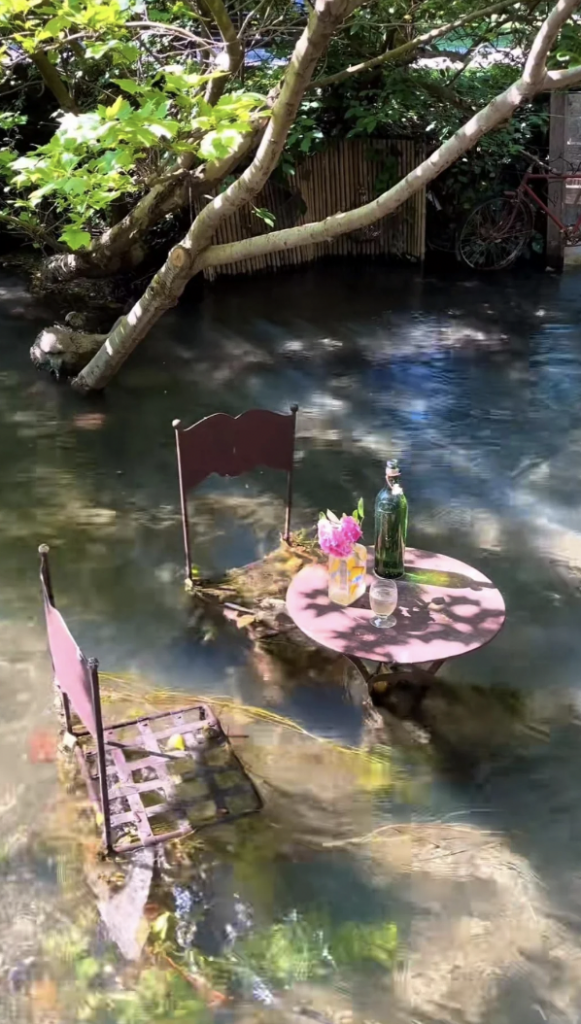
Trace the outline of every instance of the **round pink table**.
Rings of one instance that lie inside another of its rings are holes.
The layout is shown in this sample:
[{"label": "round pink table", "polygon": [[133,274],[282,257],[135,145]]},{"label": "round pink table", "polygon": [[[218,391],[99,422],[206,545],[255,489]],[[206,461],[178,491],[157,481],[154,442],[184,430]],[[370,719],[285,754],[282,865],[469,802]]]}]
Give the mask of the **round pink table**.
[{"label": "round pink table", "polygon": [[[427,664],[427,672],[434,675],[447,659],[481,648],[498,633],[505,620],[505,605],[501,594],[491,581],[475,569],[455,559],[439,554],[408,548],[406,552],[406,575],[398,582],[398,606],[394,614],[397,623],[390,630],[373,627],[368,592],[372,580],[373,552],[368,555],[367,589],[365,595],[352,605],[344,609],[328,599],[328,574],[325,566],[317,564],[304,567],[292,581],[287,592],[287,612],[303,633],[318,644],[344,655],[358,668],[368,685],[389,676],[381,671],[383,664],[391,670],[399,666]],[[380,663],[374,671],[368,671],[362,659]]]}]

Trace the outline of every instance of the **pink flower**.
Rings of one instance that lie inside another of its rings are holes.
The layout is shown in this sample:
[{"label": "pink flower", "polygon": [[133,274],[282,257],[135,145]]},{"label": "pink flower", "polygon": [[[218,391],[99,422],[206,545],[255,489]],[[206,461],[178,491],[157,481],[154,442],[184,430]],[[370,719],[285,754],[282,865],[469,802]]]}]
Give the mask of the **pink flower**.
[{"label": "pink flower", "polygon": [[338,557],[347,557],[352,553],[354,544],[362,535],[361,528],[352,516],[343,515],[340,521],[334,522],[325,517],[320,519],[318,525],[318,537],[321,550],[326,554]]},{"label": "pink flower", "polygon": [[353,516],[343,515],[341,521],[341,526],[343,534],[351,543],[355,543],[362,537],[362,531],[360,526]]}]

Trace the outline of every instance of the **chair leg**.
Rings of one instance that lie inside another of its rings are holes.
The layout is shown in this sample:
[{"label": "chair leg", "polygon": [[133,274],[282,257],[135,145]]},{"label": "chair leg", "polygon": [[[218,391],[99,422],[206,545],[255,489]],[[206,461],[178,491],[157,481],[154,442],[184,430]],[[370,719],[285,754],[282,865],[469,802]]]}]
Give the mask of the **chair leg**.
[{"label": "chair leg", "polygon": [[108,856],[114,852],[111,833],[111,824],[107,775],[106,757],[99,684],[98,669],[98,659],[89,659],[89,666],[92,697],[96,731],[96,737],[101,803],[103,818],[103,832],[105,851]]},{"label": "chair leg", "polygon": [[293,462],[288,473],[287,482],[287,497],[285,523],[285,528],[283,538],[286,543],[290,543],[291,537],[291,519],[293,495],[294,467],[294,442],[296,427],[296,416],[299,408],[297,404],[291,405],[291,414],[293,418]]},{"label": "chair leg", "polygon": [[61,691],[61,696],[66,732],[71,735],[74,735],[71,716],[70,701],[68,695],[63,691]]},{"label": "chair leg", "polygon": [[291,535],[291,529],[290,531],[291,523],[292,502],[293,484],[293,472],[292,470],[288,472],[287,495],[287,499],[285,521],[285,526],[283,538],[286,543],[290,543]]},{"label": "chair leg", "polygon": [[186,565],[186,582],[191,581],[192,575],[191,550],[189,531],[189,527],[186,489],[184,485],[180,440],[180,420],[174,420],[172,425],[175,432],[178,467],[178,474],[182,523],[184,545]]}]

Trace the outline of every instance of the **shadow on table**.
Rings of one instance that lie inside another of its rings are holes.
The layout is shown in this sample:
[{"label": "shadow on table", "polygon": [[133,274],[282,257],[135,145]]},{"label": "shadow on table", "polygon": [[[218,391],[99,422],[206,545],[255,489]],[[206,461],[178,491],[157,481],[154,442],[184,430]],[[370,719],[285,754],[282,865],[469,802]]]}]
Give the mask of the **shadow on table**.
[{"label": "shadow on table", "polygon": [[[427,651],[422,655],[422,647],[432,645],[436,642],[460,643],[469,650],[487,643],[497,632],[504,618],[504,613],[497,609],[483,608],[480,601],[463,592],[430,597],[410,586],[403,579],[398,589],[398,605],[395,612],[396,624],[391,630],[378,630],[369,619],[347,619],[344,629],[327,630],[325,637],[321,636],[322,642],[329,641],[334,650],[347,654],[355,648],[359,656],[377,660],[378,647],[385,645],[401,649],[402,655],[406,648],[413,648],[413,659],[404,659],[418,664],[429,660],[433,656]],[[307,593],[305,606],[313,618],[320,620],[327,615],[337,613],[339,607],[329,604],[326,587],[317,587]],[[369,591],[350,607],[369,609]]]}]

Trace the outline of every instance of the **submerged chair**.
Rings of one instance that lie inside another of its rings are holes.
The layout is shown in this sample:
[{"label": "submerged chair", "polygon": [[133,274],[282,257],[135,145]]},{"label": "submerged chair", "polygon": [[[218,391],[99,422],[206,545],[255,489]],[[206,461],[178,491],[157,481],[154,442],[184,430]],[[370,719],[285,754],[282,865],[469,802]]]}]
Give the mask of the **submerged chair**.
[{"label": "submerged chair", "polygon": [[[41,581],[49,646],[57,688],[62,699],[66,730],[74,739],[74,749],[91,798],[102,815],[104,846],[107,854],[125,852],[185,835],[202,826],[224,822],[258,810],[262,807],[261,798],[235,754],[219,721],[208,706],[200,704],[103,726],[97,661],[84,656],[55,605],[46,544],[39,548]],[[80,728],[73,721],[73,715],[79,720]]]},{"label": "submerged chair", "polygon": [[180,420],[173,421],[176,439],[181,507],[186,566],[186,580],[190,580],[192,568],[187,499],[188,493],[213,473],[227,477],[236,477],[259,466],[287,472],[287,503],[283,539],[289,544],[291,537],[290,528],[292,505],[294,454],[297,405],[292,405],[288,415],[265,410],[250,410],[236,417],[221,413],[214,414],[199,421],[188,428],[182,428]]}]

